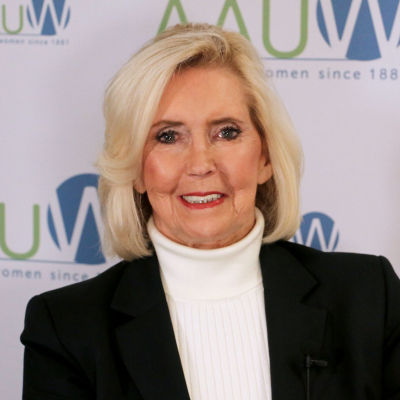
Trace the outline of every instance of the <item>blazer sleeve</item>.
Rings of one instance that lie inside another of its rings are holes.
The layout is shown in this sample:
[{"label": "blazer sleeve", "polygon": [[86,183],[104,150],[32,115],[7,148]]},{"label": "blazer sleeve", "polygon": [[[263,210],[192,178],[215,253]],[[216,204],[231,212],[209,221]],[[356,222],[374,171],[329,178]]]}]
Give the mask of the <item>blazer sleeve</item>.
[{"label": "blazer sleeve", "polygon": [[383,356],[383,398],[386,400],[400,400],[400,281],[388,260],[384,257],[380,257],[382,267],[385,281],[386,299],[385,323],[384,351]]},{"label": "blazer sleeve", "polygon": [[60,341],[54,327],[50,313],[45,301],[42,296],[36,296],[28,303],[25,320],[25,327],[21,337],[21,342],[25,345],[24,362],[23,400],[94,400],[95,396],[92,386],[81,367]]}]

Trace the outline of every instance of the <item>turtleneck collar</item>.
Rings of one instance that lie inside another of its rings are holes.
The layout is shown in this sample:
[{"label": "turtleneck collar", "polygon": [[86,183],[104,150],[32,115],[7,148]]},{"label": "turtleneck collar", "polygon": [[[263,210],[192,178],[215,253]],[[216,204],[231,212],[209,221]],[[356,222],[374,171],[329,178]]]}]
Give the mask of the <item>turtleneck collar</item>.
[{"label": "turtleneck collar", "polygon": [[262,282],[259,260],[259,253],[262,242],[264,227],[264,219],[262,213],[256,208],[256,221],[255,225],[248,235],[239,241],[229,246],[217,249],[206,250],[187,247],[172,241],[166,237],[156,228],[152,216],[148,223],[148,231],[159,261],[163,286],[166,293],[176,298],[196,300],[213,300],[237,296],[255,287]]}]

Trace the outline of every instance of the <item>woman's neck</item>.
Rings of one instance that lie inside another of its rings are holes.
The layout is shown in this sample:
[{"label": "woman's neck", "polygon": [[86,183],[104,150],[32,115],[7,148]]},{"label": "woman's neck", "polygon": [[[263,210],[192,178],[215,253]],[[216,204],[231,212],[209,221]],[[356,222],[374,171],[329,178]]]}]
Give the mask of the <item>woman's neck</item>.
[{"label": "woman's neck", "polygon": [[255,225],[248,235],[239,241],[229,246],[210,250],[196,249],[175,243],[160,233],[155,226],[151,217],[148,224],[148,231],[156,252],[160,265],[162,279],[165,292],[174,297],[183,299],[200,300],[213,300],[237,296],[257,286],[262,280],[259,263],[259,255],[264,229],[264,219],[262,213],[256,208],[255,219]]}]

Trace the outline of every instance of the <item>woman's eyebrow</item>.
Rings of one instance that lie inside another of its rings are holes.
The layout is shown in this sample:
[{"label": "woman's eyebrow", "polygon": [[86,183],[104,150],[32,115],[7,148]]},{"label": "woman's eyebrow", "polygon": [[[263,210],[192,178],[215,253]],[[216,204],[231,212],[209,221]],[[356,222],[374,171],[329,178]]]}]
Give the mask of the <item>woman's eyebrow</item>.
[{"label": "woman's eyebrow", "polygon": [[225,117],[213,120],[210,123],[210,125],[216,125],[226,123],[231,123],[244,124],[245,122],[239,119],[232,117],[229,116]]},{"label": "woman's eyebrow", "polygon": [[184,125],[183,122],[171,120],[161,120],[156,123],[152,125],[151,129],[158,127],[162,125],[173,126],[179,126]]},{"label": "woman's eyebrow", "polygon": [[[225,117],[224,117],[212,120],[207,124],[212,125],[217,125],[225,123],[231,123],[244,124],[245,122],[239,119],[233,117],[227,116]],[[151,129],[153,129],[163,125],[168,126],[174,126],[172,127],[180,126],[184,125],[184,123],[180,121],[172,120],[161,120],[152,125]]]}]

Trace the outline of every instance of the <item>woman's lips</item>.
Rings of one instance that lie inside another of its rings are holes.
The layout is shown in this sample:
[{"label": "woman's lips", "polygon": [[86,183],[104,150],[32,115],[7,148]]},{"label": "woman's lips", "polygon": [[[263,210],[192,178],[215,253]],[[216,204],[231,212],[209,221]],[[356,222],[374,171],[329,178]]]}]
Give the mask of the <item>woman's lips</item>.
[{"label": "woman's lips", "polygon": [[188,193],[178,197],[182,204],[189,208],[194,209],[201,209],[214,207],[220,204],[222,204],[226,197],[226,195],[220,192],[196,192],[194,193]]}]

